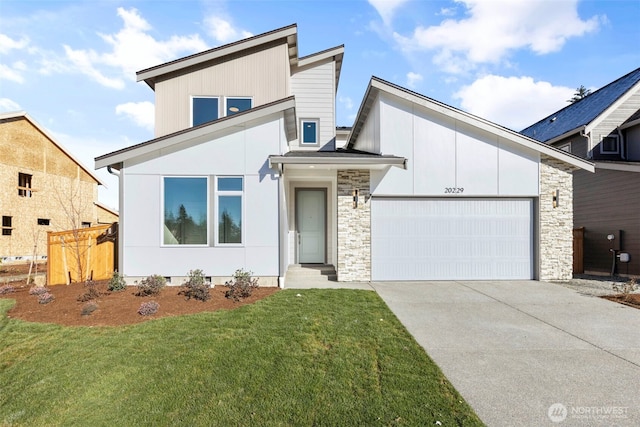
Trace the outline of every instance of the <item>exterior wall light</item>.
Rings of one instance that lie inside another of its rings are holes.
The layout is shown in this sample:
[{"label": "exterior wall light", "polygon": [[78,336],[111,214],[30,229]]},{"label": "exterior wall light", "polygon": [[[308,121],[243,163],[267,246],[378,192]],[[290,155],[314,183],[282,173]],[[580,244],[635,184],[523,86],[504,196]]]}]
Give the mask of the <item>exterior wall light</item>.
[{"label": "exterior wall light", "polygon": [[354,189],[352,193],[353,195],[353,209],[356,209],[358,206],[359,191],[358,189]]},{"label": "exterior wall light", "polygon": [[559,205],[559,190],[555,190],[552,194],[553,204],[553,208],[557,208]]}]

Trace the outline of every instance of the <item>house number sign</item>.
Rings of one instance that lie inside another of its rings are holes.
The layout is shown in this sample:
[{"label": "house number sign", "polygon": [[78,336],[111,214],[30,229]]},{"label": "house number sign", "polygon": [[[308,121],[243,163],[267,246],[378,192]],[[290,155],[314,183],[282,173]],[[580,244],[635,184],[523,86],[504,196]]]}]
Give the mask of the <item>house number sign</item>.
[{"label": "house number sign", "polygon": [[444,194],[460,194],[464,192],[464,188],[460,187],[445,187],[444,192]]}]

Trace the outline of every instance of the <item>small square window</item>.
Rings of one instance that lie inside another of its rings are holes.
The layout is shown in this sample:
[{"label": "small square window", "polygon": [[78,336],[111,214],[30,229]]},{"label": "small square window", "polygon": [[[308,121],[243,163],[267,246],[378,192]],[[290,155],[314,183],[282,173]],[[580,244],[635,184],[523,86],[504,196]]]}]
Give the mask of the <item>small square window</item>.
[{"label": "small square window", "polygon": [[557,146],[558,149],[566,152],[571,153],[571,143],[567,143],[565,144],[564,144]]},{"label": "small square window", "polygon": [[37,219],[37,224],[40,225],[49,226],[50,224],[50,219],[40,218]]},{"label": "small square window", "polygon": [[91,223],[89,222],[82,222],[81,225],[82,228],[89,228],[91,227]]},{"label": "small square window", "polygon": [[22,197],[32,197],[32,192],[31,190],[32,186],[32,175],[29,174],[19,173],[18,182],[18,195]]},{"label": "small square window", "polygon": [[219,99],[216,97],[192,97],[192,126],[196,126],[219,118]]},{"label": "small square window", "polygon": [[2,216],[2,235],[4,236],[8,236],[12,235],[12,217],[10,216]]},{"label": "small square window", "polygon": [[303,120],[301,125],[302,129],[302,144],[318,144],[318,120]]},{"label": "small square window", "polygon": [[252,108],[252,98],[230,97],[226,99],[226,115],[229,116],[244,111],[248,110]]},{"label": "small square window", "polygon": [[602,138],[600,145],[600,150],[601,154],[619,154],[619,143],[617,135],[609,135]]}]

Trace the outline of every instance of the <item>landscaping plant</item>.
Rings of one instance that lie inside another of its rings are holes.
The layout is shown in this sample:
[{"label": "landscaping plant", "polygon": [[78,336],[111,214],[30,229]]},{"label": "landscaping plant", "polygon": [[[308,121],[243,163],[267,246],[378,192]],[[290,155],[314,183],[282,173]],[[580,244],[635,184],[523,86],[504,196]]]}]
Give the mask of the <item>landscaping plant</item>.
[{"label": "landscaping plant", "polygon": [[93,300],[99,298],[99,292],[97,291],[95,282],[92,280],[87,280],[84,284],[85,289],[85,293],[78,296],[77,300],[80,302],[85,302]]},{"label": "landscaping plant", "polygon": [[183,285],[183,289],[178,293],[184,295],[187,300],[193,298],[202,301],[206,301],[210,299],[210,284],[205,282],[205,277],[202,270],[198,269],[189,271],[189,278]]},{"label": "landscaping plant", "polygon": [[119,274],[117,270],[113,272],[113,274],[111,279],[109,280],[108,289],[109,291],[116,292],[126,289],[126,282],[123,277]]},{"label": "landscaping plant", "polygon": [[11,285],[2,285],[4,286],[0,286],[0,295],[11,293],[15,292],[15,288]]},{"label": "landscaping plant", "polygon": [[141,304],[140,308],[138,309],[138,313],[143,316],[148,316],[157,313],[158,309],[159,309],[159,305],[157,302],[153,301],[149,301]]},{"label": "landscaping plant", "polygon": [[157,275],[151,275],[146,278],[141,280],[137,285],[137,289],[136,296],[143,296],[158,295],[163,287],[166,285],[166,280],[163,276]]},{"label": "landscaping plant", "polygon": [[31,295],[40,295],[46,293],[47,293],[50,291],[47,287],[41,286],[35,286],[30,288],[29,293]]},{"label": "landscaping plant", "polygon": [[637,277],[631,277],[627,282],[621,283],[612,283],[612,287],[615,292],[623,295],[623,300],[628,301],[631,293],[638,289]]},{"label": "landscaping plant", "polygon": [[39,304],[47,304],[53,301],[55,298],[52,293],[46,292],[44,293],[38,294],[38,300]]},{"label": "landscaping plant", "polygon": [[252,277],[253,272],[241,269],[235,270],[235,272],[232,280],[225,283],[228,289],[225,293],[226,298],[230,298],[235,301],[239,301],[250,296],[254,289],[258,288],[258,279]]}]

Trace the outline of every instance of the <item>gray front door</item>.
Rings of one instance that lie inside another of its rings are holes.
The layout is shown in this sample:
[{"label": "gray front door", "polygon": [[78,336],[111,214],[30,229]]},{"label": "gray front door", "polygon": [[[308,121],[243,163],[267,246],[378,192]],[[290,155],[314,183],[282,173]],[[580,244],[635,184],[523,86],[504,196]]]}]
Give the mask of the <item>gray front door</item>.
[{"label": "gray front door", "polygon": [[326,191],[323,189],[298,189],[296,196],[296,215],[298,239],[298,263],[325,263],[326,220]]}]

